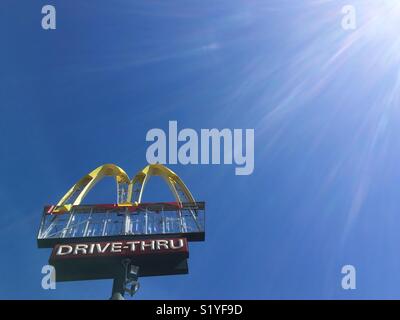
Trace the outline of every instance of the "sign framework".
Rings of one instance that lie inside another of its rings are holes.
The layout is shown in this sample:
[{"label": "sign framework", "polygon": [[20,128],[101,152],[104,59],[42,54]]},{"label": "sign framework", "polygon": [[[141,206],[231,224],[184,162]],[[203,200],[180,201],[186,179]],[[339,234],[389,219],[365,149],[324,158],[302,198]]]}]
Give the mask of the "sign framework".
[{"label": "sign framework", "polygon": [[[78,181],[56,205],[45,206],[37,239],[39,248],[48,247],[54,248],[48,262],[56,268],[56,281],[73,281],[103,279],[114,279],[113,299],[122,299],[125,292],[134,293],[138,288],[138,277],[183,274],[188,273],[188,262],[189,254],[188,241],[204,241],[205,233],[205,202],[196,202],[183,181],[172,171],[160,164],[148,165],[131,180],[121,168],[111,164],[107,164],[99,167]],[[104,204],[82,205],[81,202],[96,183],[106,176],[114,176],[117,184],[117,204]],[[142,194],[147,182],[151,176],[161,176],[175,197],[176,202],[168,202],[146,203],[142,202]]]}]

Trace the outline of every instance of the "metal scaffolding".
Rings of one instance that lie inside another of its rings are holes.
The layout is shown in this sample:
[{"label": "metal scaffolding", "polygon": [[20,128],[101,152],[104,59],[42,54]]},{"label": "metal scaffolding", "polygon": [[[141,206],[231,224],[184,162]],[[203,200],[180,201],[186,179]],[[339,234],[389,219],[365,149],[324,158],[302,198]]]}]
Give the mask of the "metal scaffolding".
[{"label": "metal scaffolding", "polygon": [[85,205],[73,206],[69,212],[59,213],[55,213],[51,212],[50,207],[45,207],[38,235],[38,241],[53,239],[55,240],[76,238],[85,239],[94,237],[99,238],[116,236],[151,235],[162,235],[181,234],[191,236],[196,235],[200,236],[204,233],[205,207],[203,202],[197,202],[193,203],[143,203],[136,206],[100,205]]}]

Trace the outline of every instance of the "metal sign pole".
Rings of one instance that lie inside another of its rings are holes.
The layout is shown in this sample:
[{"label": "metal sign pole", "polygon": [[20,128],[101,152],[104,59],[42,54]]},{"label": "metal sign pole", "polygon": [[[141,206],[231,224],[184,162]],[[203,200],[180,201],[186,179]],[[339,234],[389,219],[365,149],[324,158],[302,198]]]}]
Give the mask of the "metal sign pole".
[{"label": "metal sign pole", "polygon": [[132,297],[136,293],[139,288],[138,278],[138,274],[139,268],[131,264],[131,259],[124,259],[121,263],[121,267],[117,271],[113,280],[112,295],[110,300],[125,300],[124,295],[127,291]]},{"label": "metal sign pole", "polygon": [[124,272],[120,273],[113,279],[112,295],[110,299],[111,300],[125,300],[124,296],[125,288],[125,276]]},{"label": "metal sign pole", "polygon": [[112,293],[110,300],[125,300],[124,296],[126,287],[127,277],[127,270],[128,264],[126,260],[122,260],[120,266],[116,271],[115,269],[115,276],[113,280]]}]

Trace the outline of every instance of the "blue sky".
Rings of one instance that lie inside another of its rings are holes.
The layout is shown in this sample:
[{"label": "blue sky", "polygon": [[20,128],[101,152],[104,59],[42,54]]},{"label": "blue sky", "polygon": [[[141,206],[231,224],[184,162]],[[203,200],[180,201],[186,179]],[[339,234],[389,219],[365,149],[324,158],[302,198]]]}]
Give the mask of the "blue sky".
[{"label": "blue sky", "polygon": [[[400,42],[400,11],[395,1],[228,0],[154,1],[42,1],[2,0],[0,6],[0,133],[0,162],[3,170],[0,186],[1,213],[0,220],[1,261],[0,266],[0,299],[104,299],[110,296],[111,280],[57,284],[57,290],[41,289],[41,267],[47,263],[50,250],[36,248],[36,236],[43,205],[56,202],[80,177],[103,163],[114,163],[124,168],[130,176],[146,165],[146,132],[153,128],[167,129],[169,120],[178,120],[178,128],[255,128],[255,170],[251,176],[235,176],[232,165],[172,165],[197,199],[206,201],[207,211],[206,242],[190,244],[190,275],[144,278],[136,299],[265,299],[400,298],[400,196],[399,82]],[[50,3],[57,8],[57,30],[45,31],[41,28],[41,7]],[[346,291],[341,288],[341,267],[346,264],[355,265],[357,272],[357,290]],[[353,3],[357,9],[357,30],[341,29],[341,7]],[[113,187],[105,182],[88,196],[87,201],[108,202]]]}]

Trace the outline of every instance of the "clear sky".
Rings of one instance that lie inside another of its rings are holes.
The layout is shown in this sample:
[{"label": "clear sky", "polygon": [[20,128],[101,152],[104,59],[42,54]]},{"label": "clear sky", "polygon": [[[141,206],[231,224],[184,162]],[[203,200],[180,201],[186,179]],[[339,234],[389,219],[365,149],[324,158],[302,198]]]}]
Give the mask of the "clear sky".
[{"label": "clear sky", "polygon": [[[54,203],[81,177],[101,164],[114,163],[124,168],[130,176],[146,165],[146,132],[153,128],[167,129],[169,120],[178,120],[178,128],[255,128],[255,170],[251,176],[236,176],[232,165],[171,165],[189,187],[196,199],[206,201],[207,211],[206,242],[190,244],[189,275],[143,278],[136,299],[236,298],[243,299],[292,298],[400,298],[400,108],[400,13],[398,1],[284,0],[142,0],[106,0],[44,1],[1,0],[0,5],[0,161],[2,170],[0,182],[0,299],[105,299],[111,294],[111,280],[57,284],[57,290],[44,291],[41,287],[41,269],[48,259],[51,250],[36,248],[36,237],[43,205]],[[55,5],[57,12],[57,30],[45,31],[41,28],[41,7],[46,4]],[[357,269],[357,290],[346,291],[341,288],[341,267],[348,263]],[[357,11],[357,30],[343,30],[341,8],[347,4],[355,4]],[[87,201],[107,202],[114,189],[105,183],[87,197]]]}]

